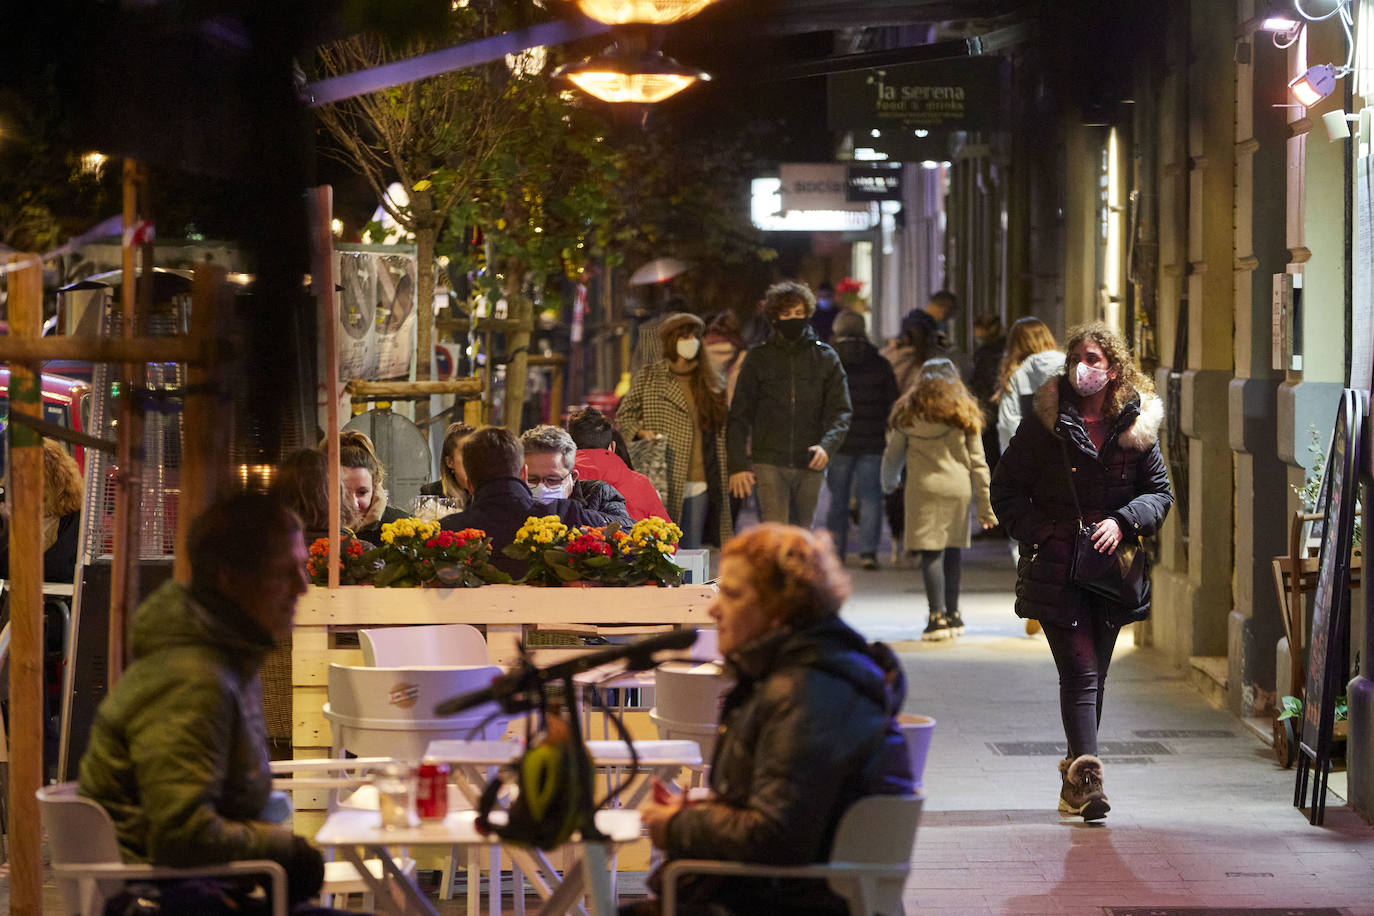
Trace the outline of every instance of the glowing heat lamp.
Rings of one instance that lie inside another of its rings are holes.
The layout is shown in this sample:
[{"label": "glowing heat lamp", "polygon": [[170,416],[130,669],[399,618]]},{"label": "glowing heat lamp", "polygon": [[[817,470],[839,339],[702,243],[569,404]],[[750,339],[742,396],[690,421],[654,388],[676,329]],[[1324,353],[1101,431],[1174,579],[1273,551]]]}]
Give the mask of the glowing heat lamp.
[{"label": "glowing heat lamp", "polygon": [[576,4],[584,15],[600,22],[612,25],[636,24],[650,24],[659,25],[673,23],[692,17],[713,3],[715,0],[576,0]]},{"label": "glowing heat lamp", "polygon": [[554,71],[553,76],[567,79],[590,95],[607,102],[652,104],[669,98],[700,80],[710,80],[709,74],[683,65],[657,51],[626,54],[613,46],[600,55],[562,66]]},{"label": "glowing heat lamp", "polygon": [[1310,107],[1331,93],[1336,86],[1337,76],[1335,68],[1329,64],[1320,64],[1309,68],[1306,72],[1297,77],[1288,84],[1293,95],[1302,106]]}]

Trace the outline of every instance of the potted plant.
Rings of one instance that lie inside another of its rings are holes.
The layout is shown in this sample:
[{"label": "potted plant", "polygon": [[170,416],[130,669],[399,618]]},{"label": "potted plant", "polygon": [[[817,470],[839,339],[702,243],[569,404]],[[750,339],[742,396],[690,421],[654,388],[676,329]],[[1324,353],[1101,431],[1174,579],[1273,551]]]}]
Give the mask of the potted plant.
[{"label": "potted plant", "polygon": [[570,530],[556,514],[542,517],[529,516],[516,534],[511,544],[502,549],[503,554],[510,558],[526,562],[529,566],[526,575],[519,581],[526,584],[559,585],[562,579],[554,569],[553,564],[558,563],[563,549],[568,543]]},{"label": "potted plant", "polygon": [[[370,581],[376,567],[375,563],[365,557],[373,545],[353,537],[350,532],[339,536],[339,584],[344,585],[364,584]],[[318,538],[311,545],[307,562],[307,572],[313,585],[324,586],[328,584],[328,560],[329,538]]]},{"label": "potted plant", "polygon": [[376,587],[414,587],[429,585],[472,587],[495,582],[509,582],[511,577],[489,565],[491,546],[484,531],[469,528],[459,532],[441,530],[438,522],[409,517],[382,525],[380,545],[365,554],[364,558],[381,564],[371,579]]},{"label": "potted plant", "polygon": [[626,536],[618,541],[619,548],[629,567],[626,584],[631,585],[655,584],[661,586],[675,586],[681,584],[684,571],[670,559],[677,551],[683,531],[675,524],[656,515],[636,522]]}]

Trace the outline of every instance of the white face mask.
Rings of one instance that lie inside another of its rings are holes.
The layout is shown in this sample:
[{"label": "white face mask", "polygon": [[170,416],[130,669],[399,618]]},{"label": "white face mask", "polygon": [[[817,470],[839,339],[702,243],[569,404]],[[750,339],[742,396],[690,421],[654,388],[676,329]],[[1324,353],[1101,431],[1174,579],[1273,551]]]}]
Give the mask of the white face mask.
[{"label": "white face mask", "polygon": [[1108,370],[1089,366],[1081,362],[1077,364],[1073,381],[1074,388],[1083,396],[1091,396],[1101,391],[1107,384],[1109,380],[1109,374]]},{"label": "white face mask", "polygon": [[695,337],[680,339],[676,342],[676,349],[677,353],[682,359],[690,361],[696,358],[699,352],[701,342],[699,338]]},{"label": "white face mask", "polygon": [[545,502],[567,498],[569,494],[565,492],[563,487],[549,487],[541,483],[532,488],[532,494],[539,502]]}]

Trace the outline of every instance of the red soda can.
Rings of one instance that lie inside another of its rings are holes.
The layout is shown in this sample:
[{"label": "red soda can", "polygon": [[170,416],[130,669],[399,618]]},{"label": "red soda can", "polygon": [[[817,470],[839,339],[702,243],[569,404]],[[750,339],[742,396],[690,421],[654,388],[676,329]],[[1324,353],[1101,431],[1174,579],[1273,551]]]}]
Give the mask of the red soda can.
[{"label": "red soda can", "polygon": [[419,818],[427,820],[436,820],[445,818],[447,814],[447,786],[450,769],[446,763],[426,763],[420,765],[417,772],[416,808]]}]

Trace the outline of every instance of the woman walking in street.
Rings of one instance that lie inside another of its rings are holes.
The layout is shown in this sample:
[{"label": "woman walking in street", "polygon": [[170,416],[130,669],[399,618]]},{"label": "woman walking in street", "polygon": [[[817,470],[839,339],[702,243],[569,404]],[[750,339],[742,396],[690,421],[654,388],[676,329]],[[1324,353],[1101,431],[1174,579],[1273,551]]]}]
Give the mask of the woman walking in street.
[{"label": "woman walking in street", "polygon": [[1119,334],[1103,323],[1091,323],[1071,330],[1065,374],[1048,380],[1034,396],[1033,417],[1026,417],[1002,457],[992,483],[992,504],[1007,530],[1020,544],[1015,612],[1041,622],[1059,672],[1061,713],[1069,755],[1061,763],[1060,813],[1096,820],[1109,811],[1097,743],[1106,675],[1120,626],[1148,617],[1148,597],[1123,606],[1088,591],[1071,579],[1079,519],[1092,528],[1092,549],[1111,555],[1123,544],[1154,534],[1174,500],[1157,438],[1164,407]]},{"label": "woman walking in street", "polygon": [[883,490],[894,491],[904,467],[906,473],[905,542],[907,550],[919,552],[930,617],[921,639],[940,640],[960,635],[965,627],[958,607],[961,572],[961,550],[970,544],[968,515],[971,500],[977,499],[977,515],[984,530],[997,524],[989,499],[989,473],[981,440],[983,417],[981,408],[964,386],[952,361],[940,357],[923,363],[912,388],[894,407],[889,437],[882,464]]},{"label": "woman walking in street", "polygon": [[664,318],[659,328],[664,357],[638,371],[616,412],[616,424],[628,439],[666,436],[668,441],[668,492],[660,495],[672,518],[682,529],[681,548],[698,548],[707,540],[722,545],[732,534],[728,497],[725,426],[727,417],[725,383],[712,358],[703,351],[702,342],[705,326],[699,316],[680,312]]},{"label": "woman walking in street", "polygon": [[898,396],[897,382],[892,368],[866,336],[863,315],[846,309],[834,320],[832,344],[844,368],[853,414],[845,440],[827,468],[826,482],[830,497],[827,520],[837,555],[843,563],[846,554],[850,524],[850,493],[855,490],[859,508],[859,555],[862,569],[877,569],[877,552],[883,517],[883,496],[880,478],[881,463],[888,415]]}]

